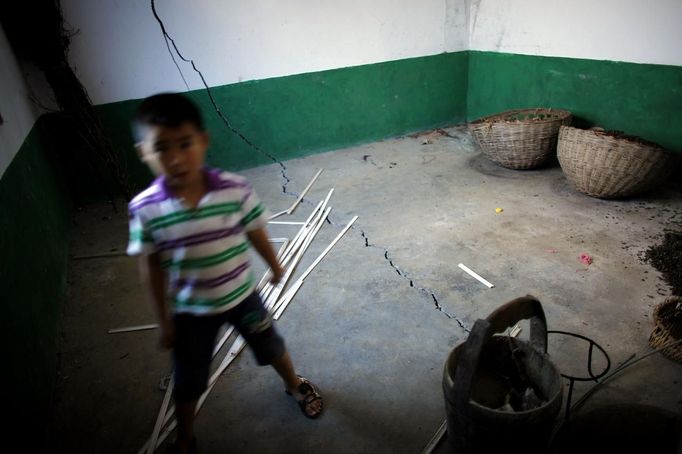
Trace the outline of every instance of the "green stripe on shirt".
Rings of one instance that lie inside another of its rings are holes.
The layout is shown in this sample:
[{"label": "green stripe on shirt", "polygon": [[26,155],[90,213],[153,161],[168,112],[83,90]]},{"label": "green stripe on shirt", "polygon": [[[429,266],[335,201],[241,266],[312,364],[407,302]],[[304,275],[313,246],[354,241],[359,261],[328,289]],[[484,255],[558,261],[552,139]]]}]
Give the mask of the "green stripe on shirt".
[{"label": "green stripe on shirt", "polygon": [[242,218],[241,223],[241,224],[245,226],[247,225],[259,216],[264,212],[264,208],[262,204],[258,204],[257,206],[252,209],[249,213]]},{"label": "green stripe on shirt", "polygon": [[175,303],[177,307],[190,307],[195,306],[214,307],[218,307],[226,305],[241,297],[245,293],[249,291],[253,283],[253,277],[251,274],[247,281],[242,285],[226,295],[216,299],[197,299],[191,298],[183,300],[180,300],[176,298]]},{"label": "green stripe on shirt", "polygon": [[232,214],[241,211],[241,204],[238,202],[227,202],[229,203],[218,204],[202,207],[197,209],[185,210],[154,218],[148,222],[148,228],[152,230],[156,230],[192,220],[215,216]]},{"label": "green stripe on shirt", "polygon": [[129,237],[130,242],[153,242],[153,238],[149,233],[142,230],[133,230],[131,231],[130,232],[130,239]]},{"label": "green stripe on shirt", "polygon": [[213,266],[222,263],[231,259],[234,257],[247,251],[249,246],[249,242],[245,242],[214,255],[181,260],[179,261],[167,260],[161,263],[162,268],[179,269],[198,269]]}]

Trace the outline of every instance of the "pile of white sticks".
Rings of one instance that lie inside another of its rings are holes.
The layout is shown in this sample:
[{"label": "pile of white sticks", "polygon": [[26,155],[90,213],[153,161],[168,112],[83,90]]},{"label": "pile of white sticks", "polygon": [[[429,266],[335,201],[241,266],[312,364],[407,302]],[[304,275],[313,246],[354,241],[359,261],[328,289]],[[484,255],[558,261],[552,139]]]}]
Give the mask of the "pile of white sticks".
[{"label": "pile of white sticks", "polygon": [[[300,229],[292,239],[284,238],[277,257],[285,271],[281,281],[275,285],[269,282],[270,271],[266,272],[258,285],[257,290],[265,305],[275,319],[279,319],[286,308],[311,272],[350,228],[358,217],[353,217],[334,239],[301,275],[289,286],[288,285],[298,264],[319,231],[326,221],[331,209],[328,204],[334,190],[330,190],[324,200],[320,201],[305,222],[272,222],[276,217],[293,212],[322,171],[321,168],[291,208],[272,216],[269,220],[274,224],[301,225]],[[176,427],[177,423],[174,417],[175,407],[171,405],[171,398],[174,386],[174,381],[172,377],[169,382],[151,435],[141,448],[139,453],[153,453],[171,434]],[[218,367],[210,377],[208,387],[198,400],[196,410],[197,414],[219,378],[244,348],[246,344],[241,335],[232,336],[235,328],[229,327],[216,344],[213,353],[214,359],[232,338]],[[143,329],[153,329],[156,325],[143,325],[145,326],[109,330],[110,333],[128,332]]]}]

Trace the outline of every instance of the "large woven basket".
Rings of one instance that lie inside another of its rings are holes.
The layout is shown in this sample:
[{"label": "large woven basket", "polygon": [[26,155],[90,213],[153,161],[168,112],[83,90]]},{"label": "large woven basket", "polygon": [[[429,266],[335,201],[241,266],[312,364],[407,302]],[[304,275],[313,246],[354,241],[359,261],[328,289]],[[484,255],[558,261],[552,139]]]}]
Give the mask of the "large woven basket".
[{"label": "large woven basket", "polygon": [[[669,297],[662,303],[656,306],[654,310],[653,316],[655,327],[649,339],[649,345],[653,348],[659,348],[671,342],[682,339],[682,298],[678,297]],[[682,363],[682,343],[661,350],[662,354],[678,362]]]},{"label": "large woven basket", "polygon": [[602,198],[617,198],[635,195],[647,191],[667,177],[673,167],[676,157],[670,152],[653,143],[644,141],[638,138],[601,130],[584,130],[566,126],[560,128],[557,152],[559,161],[563,171],[568,179],[577,190],[591,196]]},{"label": "large woven basket", "polygon": [[485,155],[493,161],[505,167],[513,169],[531,169],[543,164],[556,148],[559,126],[571,124],[571,113],[564,110],[537,108],[534,109],[511,110],[502,113],[481,118],[469,124],[469,130]]}]

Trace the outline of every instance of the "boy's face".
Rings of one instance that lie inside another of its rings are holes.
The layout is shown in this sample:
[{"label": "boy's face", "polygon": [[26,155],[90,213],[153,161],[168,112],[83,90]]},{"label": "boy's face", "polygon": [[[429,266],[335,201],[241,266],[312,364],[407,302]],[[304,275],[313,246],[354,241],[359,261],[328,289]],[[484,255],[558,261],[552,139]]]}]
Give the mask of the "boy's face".
[{"label": "boy's face", "polygon": [[188,122],[175,127],[151,125],[146,128],[143,140],[138,146],[138,151],[142,160],[147,164],[154,173],[158,175],[162,174],[166,176],[166,182],[171,188],[180,190],[191,189],[201,184],[203,178],[202,169],[204,165],[205,154],[208,147],[208,133],[198,130],[194,124]]}]

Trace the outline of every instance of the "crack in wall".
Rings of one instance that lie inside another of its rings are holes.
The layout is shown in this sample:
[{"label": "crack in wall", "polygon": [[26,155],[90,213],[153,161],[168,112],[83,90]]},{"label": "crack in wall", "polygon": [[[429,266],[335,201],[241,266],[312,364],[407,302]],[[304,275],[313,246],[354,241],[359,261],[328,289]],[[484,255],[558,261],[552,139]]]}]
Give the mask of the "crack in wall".
[{"label": "crack in wall", "polygon": [[259,147],[233,126],[226,115],[222,112],[216,101],[210,88],[207,83],[203,74],[197,67],[193,59],[187,58],[181,53],[175,41],[168,33],[163,22],[156,9],[155,0],[151,0],[151,6],[152,12],[161,29],[162,34],[167,48],[170,55],[185,84],[187,85],[183,74],[171,50],[171,44],[177,55],[182,61],[190,64],[192,68],[199,76],[213,108],[226,127],[252,149],[265,156],[274,163],[278,164],[281,168],[280,173],[284,181],[282,185],[282,189],[283,193],[297,198],[300,195],[287,191],[287,186],[291,181],[286,172],[287,168],[285,164],[272,154]]}]

